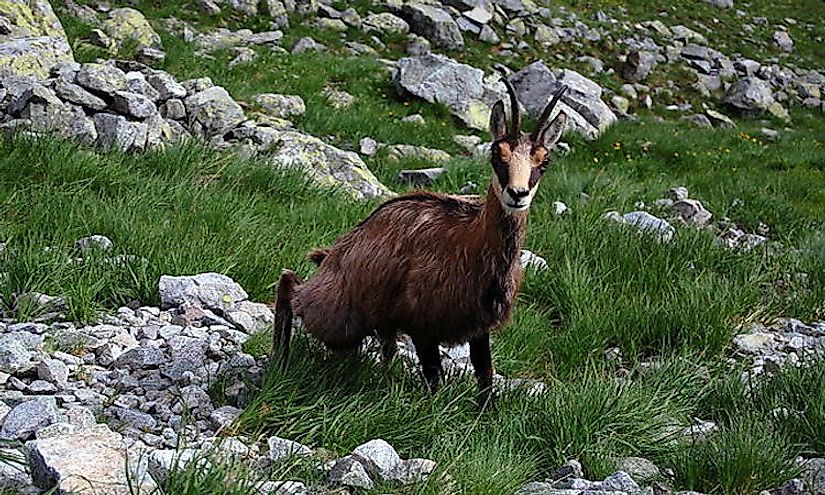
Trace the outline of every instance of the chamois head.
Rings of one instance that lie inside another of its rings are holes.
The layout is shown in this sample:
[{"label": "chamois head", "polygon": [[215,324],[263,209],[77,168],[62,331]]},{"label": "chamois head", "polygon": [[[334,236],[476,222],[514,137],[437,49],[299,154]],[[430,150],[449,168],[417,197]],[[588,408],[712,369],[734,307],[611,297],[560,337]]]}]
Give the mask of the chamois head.
[{"label": "chamois head", "polygon": [[567,121],[566,113],[560,112],[550,123],[548,121],[556,104],[568,87],[562,86],[557,90],[539,118],[533,131],[528,135],[520,130],[521,119],[518,102],[513,87],[507,79],[502,78],[509,95],[512,118],[509,129],[506,122],[504,102],[500,99],[493,107],[490,120],[490,129],[493,139],[491,150],[491,158],[494,174],[492,178],[493,189],[506,213],[523,212],[527,211],[536,192],[541,178],[550,162],[550,152],[561,136]]}]

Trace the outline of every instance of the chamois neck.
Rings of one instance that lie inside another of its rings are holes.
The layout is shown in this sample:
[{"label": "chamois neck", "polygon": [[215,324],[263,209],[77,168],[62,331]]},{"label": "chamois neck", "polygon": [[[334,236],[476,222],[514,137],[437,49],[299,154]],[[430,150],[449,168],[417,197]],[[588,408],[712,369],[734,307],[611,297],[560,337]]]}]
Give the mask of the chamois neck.
[{"label": "chamois neck", "polygon": [[527,216],[527,212],[506,212],[503,207],[491,184],[488,189],[486,200],[480,219],[490,247],[497,249],[506,259],[518,259],[524,241]]}]

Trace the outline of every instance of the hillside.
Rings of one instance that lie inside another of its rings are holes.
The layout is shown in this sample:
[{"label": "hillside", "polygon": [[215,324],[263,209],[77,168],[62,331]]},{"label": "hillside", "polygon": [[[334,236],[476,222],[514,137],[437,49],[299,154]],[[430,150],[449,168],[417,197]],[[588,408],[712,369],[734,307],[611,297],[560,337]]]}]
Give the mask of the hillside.
[{"label": "hillside", "polygon": [[[15,493],[305,494],[386,493],[565,495],[582,494],[825,494],[825,50],[822,0],[594,1],[469,0],[364,2],[299,0],[91,1],[8,0],[0,3],[0,418],[0,493]],[[409,340],[390,364],[381,363],[371,342],[360,355],[335,359],[298,326],[290,366],[282,372],[267,361],[277,284],[284,267],[308,278],[316,267],[304,258],[310,248],[330,245],[389,197],[420,188],[452,194],[484,194],[491,179],[489,109],[507,94],[501,76],[514,84],[530,130],[550,95],[563,84],[569,88],[559,105],[571,121],[534,198],[527,228],[524,283],[511,320],[491,340],[497,392],[495,405],[479,411],[467,346],[440,349],[447,378],[437,394],[428,394]]]}]

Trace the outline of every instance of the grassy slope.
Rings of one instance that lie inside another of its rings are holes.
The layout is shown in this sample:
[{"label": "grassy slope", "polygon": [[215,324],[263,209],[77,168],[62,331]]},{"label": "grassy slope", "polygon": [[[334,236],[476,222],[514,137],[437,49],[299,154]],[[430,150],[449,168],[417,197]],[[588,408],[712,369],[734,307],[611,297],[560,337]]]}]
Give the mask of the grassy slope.
[{"label": "grassy slope", "polygon": [[[365,362],[328,363],[310,343],[300,340],[292,369],[284,375],[273,373],[238,426],[242,433],[283,435],[344,453],[362,442],[381,435],[408,457],[432,457],[440,462],[442,474],[420,490],[425,492],[506,493],[527,480],[537,479],[567,458],[580,456],[591,476],[607,474],[612,455],[643,455],[677,471],[677,486],[724,493],[752,493],[789,477],[788,464],[798,450],[823,455],[825,419],[817,402],[825,391],[825,367],[784,375],[762,395],[750,401],[721,361],[738,322],[778,315],[814,318],[825,316],[825,258],[822,253],[824,126],[821,116],[794,113],[795,125],[776,142],[754,140],[760,124],[743,122],[737,130],[701,130],[682,123],[659,124],[650,118],[618,124],[596,142],[572,140],[573,154],[558,158],[545,178],[531,215],[527,247],[549,259],[552,270],[529,274],[512,323],[500,332],[493,347],[498,370],[506,375],[542,378],[552,384],[546,397],[505,396],[494,411],[478,416],[469,379],[457,381],[431,399],[423,394],[418,378],[403,371],[397,362],[389,371]],[[73,318],[86,319],[133,298],[156,304],[156,280],[161,273],[228,272],[257,299],[270,300],[282,266],[311,273],[302,256],[309,247],[327,244],[369,212],[374,205],[348,202],[331,191],[314,191],[299,178],[260,164],[190,146],[137,156],[85,151],[65,143],[6,137],[0,162],[0,237],[10,243],[3,267],[10,274],[1,290],[8,304],[13,291],[34,290],[68,295]],[[442,109],[394,98],[387,73],[374,61],[331,54],[277,55],[262,52],[257,62],[228,70],[229,52],[207,61],[194,58],[192,47],[165,35],[169,70],[181,78],[209,75],[239,98],[270,91],[299,94],[307,101],[308,113],[296,122],[302,128],[352,150],[360,137],[438,147],[460,155],[450,136],[462,132]],[[711,232],[682,229],[674,242],[665,246],[606,224],[600,217],[607,210],[629,211],[638,199],[650,203],[675,185],[684,185],[717,216],[727,216],[751,230],[761,221],[770,225],[772,238],[800,251],[733,253],[714,246]],[[119,254],[133,254],[146,259],[116,268],[97,262],[78,265],[65,262],[75,238],[93,233],[110,235]],[[719,420],[723,432],[709,443],[675,449],[660,438],[670,420],[688,421],[693,417]],[[485,185],[489,171],[485,162],[457,157],[434,189],[453,192],[468,179]],[[331,113],[318,92],[328,80],[359,98],[351,109]],[[231,493],[214,479],[191,473],[168,493]],[[621,346],[633,383],[618,383],[601,353],[609,346]],[[413,162],[391,164],[379,155],[368,163],[389,184],[400,167],[421,165]],[[317,479],[313,468],[300,463],[272,476]],[[642,377],[635,364],[654,356],[667,364],[660,372]],[[770,410],[789,401],[798,414],[793,421],[776,420]],[[558,198],[571,206],[572,214],[556,219],[549,204]],[[415,112],[426,116],[425,126],[397,123],[397,118]],[[215,18],[205,23],[238,26],[233,19]],[[143,8],[154,16],[169,13],[169,7]],[[307,32],[293,20],[292,38]],[[795,281],[797,272],[809,273],[805,285]],[[708,376],[686,363],[704,364]],[[592,199],[580,203],[579,193],[587,192]]]}]

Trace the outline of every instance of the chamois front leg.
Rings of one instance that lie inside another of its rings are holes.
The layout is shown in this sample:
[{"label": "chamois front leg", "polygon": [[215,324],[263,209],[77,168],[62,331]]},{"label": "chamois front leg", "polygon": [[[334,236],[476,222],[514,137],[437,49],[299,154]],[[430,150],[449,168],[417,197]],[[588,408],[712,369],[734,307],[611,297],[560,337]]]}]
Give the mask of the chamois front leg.
[{"label": "chamois front leg", "polygon": [[440,376],[442,370],[441,365],[438,343],[422,342],[414,340],[414,344],[417,356],[421,365],[425,380],[431,393],[435,393],[438,389]]},{"label": "chamois front leg", "polygon": [[493,397],[493,392],[492,387],[493,383],[493,373],[489,333],[481,336],[474,338],[469,341],[471,362],[474,368],[479,388],[479,401],[482,408],[488,405]]}]

